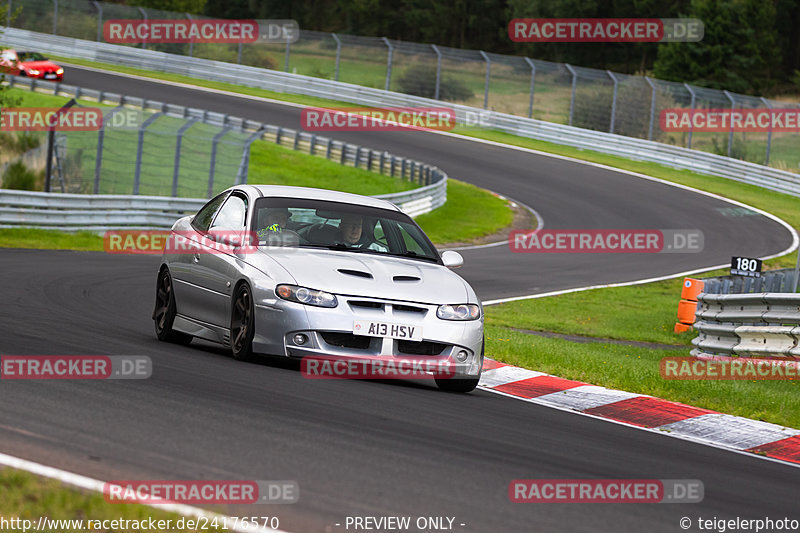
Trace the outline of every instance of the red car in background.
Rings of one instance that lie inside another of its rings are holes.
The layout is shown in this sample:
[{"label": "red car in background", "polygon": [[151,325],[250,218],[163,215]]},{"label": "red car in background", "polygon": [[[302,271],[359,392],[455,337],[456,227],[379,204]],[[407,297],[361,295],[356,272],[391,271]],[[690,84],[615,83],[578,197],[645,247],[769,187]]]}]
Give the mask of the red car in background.
[{"label": "red car in background", "polygon": [[14,75],[20,75],[54,81],[62,81],[64,69],[58,65],[50,61],[40,53],[27,51],[18,51],[11,49],[0,50],[0,71]]}]

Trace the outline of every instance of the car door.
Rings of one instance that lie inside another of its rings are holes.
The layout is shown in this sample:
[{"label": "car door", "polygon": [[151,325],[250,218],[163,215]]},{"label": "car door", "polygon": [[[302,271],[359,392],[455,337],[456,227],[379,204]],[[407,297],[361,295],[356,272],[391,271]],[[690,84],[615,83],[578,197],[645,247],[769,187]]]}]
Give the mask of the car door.
[{"label": "car door", "polygon": [[201,244],[201,249],[193,255],[190,281],[198,290],[196,302],[198,307],[193,313],[196,319],[212,325],[226,328],[230,326],[230,303],[233,287],[239,276],[239,267],[241,260],[236,254],[236,248],[223,242],[223,238],[233,236],[243,237],[246,222],[248,203],[245,195],[235,191],[225,201],[215,216]]},{"label": "car door", "polygon": [[169,265],[174,284],[176,310],[178,314],[186,317],[207,322],[201,318],[203,314],[202,309],[206,299],[203,294],[205,290],[200,283],[202,278],[199,252],[208,252],[200,247],[208,232],[214,219],[230,193],[225,192],[212,199],[193,217],[190,228],[186,233],[182,232],[179,237],[183,237],[194,242],[194,246],[181,246],[179,252],[170,257]]}]

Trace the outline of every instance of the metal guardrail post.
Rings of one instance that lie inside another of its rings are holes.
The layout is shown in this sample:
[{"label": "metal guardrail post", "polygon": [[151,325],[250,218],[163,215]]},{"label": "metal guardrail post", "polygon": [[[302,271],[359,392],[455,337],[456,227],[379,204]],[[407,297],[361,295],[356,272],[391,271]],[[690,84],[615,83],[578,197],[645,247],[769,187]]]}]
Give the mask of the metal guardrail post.
[{"label": "metal guardrail post", "polygon": [[571,65],[565,63],[565,68],[570,72],[572,76],[572,80],[571,93],[569,114],[568,125],[572,126],[573,122],[574,110],[575,97],[576,91],[577,78],[577,74]]},{"label": "metal guardrail post", "polygon": [[[766,150],[765,161],[764,165],[767,166],[769,165],[770,154],[771,150],[772,130],[772,120],[770,120],[770,125],[767,138]],[[761,100],[768,109],[772,110],[772,106],[768,100],[764,97],[760,97]],[[770,118],[773,116],[770,112]]]},{"label": "metal guardrail post", "polygon": [[529,101],[528,118],[532,118],[533,107],[534,99],[535,79],[536,71],[536,67],[532,60],[525,56],[524,59],[528,64],[531,68],[530,90]]},{"label": "metal guardrail post", "polygon": [[[683,83],[684,87],[686,88],[689,93],[691,97],[690,108],[690,115],[693,117],[696,101],[696,94],[694,90],[687,83]],[[687,148],[691,149],[692,138],[693,128],[693,119],[690,123],[690,128],[688,134],[687,144]]]},{"label": "metal guardrail post", "polygon": [[262,126],[261,128],[249,136],[245,141],[242,156],[239,167],[237,171],[236,182],[237,185],[242,184],[246,184],[248,180],[250,155],[252,143],[263,135],[265,128]]},{"label": "metal guardrail post", "polygon": [[[145,22],[145,24],[148,20],[148,18],[147,13],[143,7],[137,6],[138,9],[142,15]],[[144,39],[141,44],[142,44],[142,49],[147,49],[146,41]]]},{"label": "metal guardrail post", "polygon": [[284,70],[284,72],[289,72],[290,47],[291,45],[291,38],[287,35],[285,51]]},{"label": "metal guardrail post", "polygon": [[213,137],[209,171],[208,192],[207,197],[210,198],[213,194],[213,186],[215,171],[217,149],[220,139],[229,132],[232,127],[230,126],[225,126],[220,132]]},{"label": "metal guardrail post", "polygon": [[651,105],[649,122],[648,135],[648,140],[652,140],[653,132],[654,121],[656,101],[656,87],[652,80],[649,77],[645,76],[645,79],[651,88]]},{"label": "metal guardrail post", "polygon": [[440,98],[441,74],[442,56],[441,52],[438,47],[434,43],[431,46],[437,56],[436,75],[435,82],[434,99],[439,100]]},{"label": "metal guardrail post", "polygon": [[609,133],[614,133],[615,119],[616,106],[617,102],[618,86],[618,80],[614,74],[610,70],[606,70],[607,75],[612,79],[614,85],[611,112]]},{"label": "metal guardrail post", "polygon": [[334,39],[337,45],[336,51],[335,72],[334,81],[339,81],[339,71],[341,54],[341,50],[342,44],[340,39],[335,33],[331,33],[332,38]]},{"label": "metal guardrail post", "polygon": [[734,134],[733,119],[733,115],[735,111],[735,100],[727,90],[722,91],[729,100],[731,104],[731,116],[730,118],[731,126],[729,134],[727,152],[727,156],[731,158],[733,139]]},{"label": "metal guardrail post", "polygon": [[176,135],[176,144],[173,170],[172,193],[173,198],[178,196],[179,173],[180,167],[180,158],[182,146],[182,141],[184,132],[200,120],[197,118],[192,118],[179,128]]},{"label": "metal guardrail post", "polygon": [[237,64],[241,65],[243,44],[241,40],[240,40],[238,44],[237,51]]},{"label": "metal guardrail post", "polygon": [[390,88],[392,69],[393,51],[394,49],[388,38],[382,37],[383,42],[385,43],[388,49],[387,58],[387,66],[385,84],[385,90],[389,92]]},{"label": "metal guardrail post", "polygon": [[488,99],[489,93],[490,77],[491,61],[488,55],[483,51],[479,51],[486,63],[485,84],[484,97],[484,101],[483,108],[488,110]]},{"label": "metal guardrail post", "polygon": [[[189,57],[193,57],[193,54],[194,40],[191,40],[189,44]],[[192,14],[186,13],[185,15],[190,22],[191,25],[193,23],[193,19],[191,15]]]},{"label": "metal guardrail post", "polygon": [[[94,194],[99,194],[101,172],[105,130],[106,129],[105,124],[114,114],[123,109],[123,106],[118,106],[110,111],[103,119],[103,125],[98,132],[98,141],[97,145],[95,166],[94,185],[94,189],[93,187]],[[98,101],[102,102],[102,94],[98,96]]]},{"label": "metal guardrail post", "polygon": [[58,11],[58,0],[52,0],[53,2],[54,7],[53,14],[53,29],[52,33],[53,35],[57,35],[57,31]]},{"label": "metal guardrail post", "polygon": [[97,0],[92,0],[92,3],[98,12],[97,33],[97,39],[96,37],[97,42],[101,42],[103,33],[103,12],[102,7]]}]

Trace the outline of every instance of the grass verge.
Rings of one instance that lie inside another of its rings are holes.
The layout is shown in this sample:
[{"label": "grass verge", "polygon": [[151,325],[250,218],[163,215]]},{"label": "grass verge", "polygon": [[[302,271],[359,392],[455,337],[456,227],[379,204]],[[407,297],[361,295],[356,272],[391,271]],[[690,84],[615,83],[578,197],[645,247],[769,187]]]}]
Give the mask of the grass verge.
[{"label": "grass verge", "polygon": [[[136,521],[161,520],[170,520],[169,527],[163,530],[193,532],[197,528],[177,527],[182,516],[139,504],[114,504],[106,502],[101,494],[93,492],[85,492],[63,484],[59,481],[40,477],[24,471],[4,467],[0,472],[0,515],[6,520],[16,518],[32,521],[28,530],[37,528],[39,517],[45,517],[58,521],[83,520],[83,524],[59,522],[53,523],[45,529],[49,531],[71,531],[100,530],[133,532],[148,528],[124,527],[103,528],[89,527],[87,521],[126,520]],[[9,528],[13,530],[24,530],[21,526]],[[118,525],[132,525],[131,523],[125,524],[118,521]],[[221,529],[211,527],[212,531]]]}]

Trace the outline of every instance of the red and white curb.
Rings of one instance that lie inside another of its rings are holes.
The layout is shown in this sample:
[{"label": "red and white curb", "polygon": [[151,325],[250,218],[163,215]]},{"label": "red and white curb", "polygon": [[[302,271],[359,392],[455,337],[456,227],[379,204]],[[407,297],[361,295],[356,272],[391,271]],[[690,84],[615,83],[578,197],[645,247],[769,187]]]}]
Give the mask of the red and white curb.
[{"label": "red and white curb", "polygon": [[720,413],[650,396],[611,389],[557,377],[540,372],[525,369],[486,359],[479,388],[522,399],[530,402],[611,420],[626,425],[660,431],[667,435],[737,451],[748,452],[783,461],[800,464],[800,430],[784,427],[774,424]]}]

